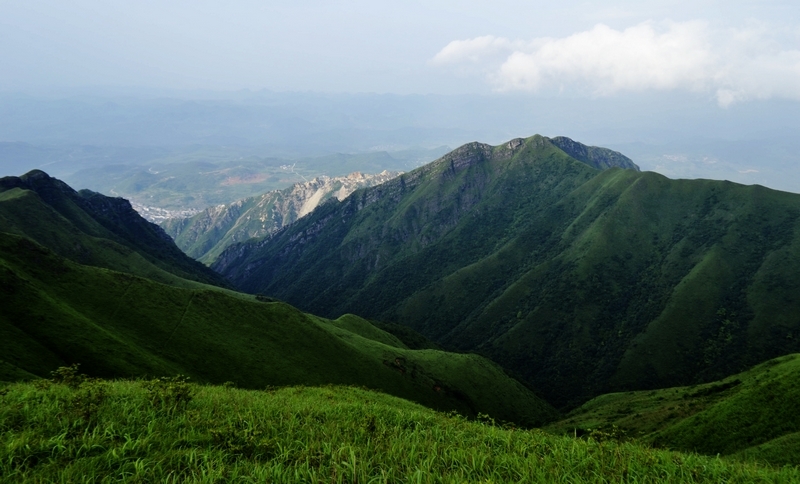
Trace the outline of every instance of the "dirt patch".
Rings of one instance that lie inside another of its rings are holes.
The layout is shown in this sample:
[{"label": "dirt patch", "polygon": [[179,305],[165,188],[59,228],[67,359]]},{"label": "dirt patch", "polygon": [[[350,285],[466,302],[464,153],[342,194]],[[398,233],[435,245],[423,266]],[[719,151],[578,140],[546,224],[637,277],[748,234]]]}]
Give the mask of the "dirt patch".
[{"label": "dirt patch", "polygon": [[249,184],[260,183],[265,181],[270,178],[270,175],[264,173],[255,174],[242,176],[229,177],[222,181],[220,185],[223,186],[228,186],[244,184]]}]

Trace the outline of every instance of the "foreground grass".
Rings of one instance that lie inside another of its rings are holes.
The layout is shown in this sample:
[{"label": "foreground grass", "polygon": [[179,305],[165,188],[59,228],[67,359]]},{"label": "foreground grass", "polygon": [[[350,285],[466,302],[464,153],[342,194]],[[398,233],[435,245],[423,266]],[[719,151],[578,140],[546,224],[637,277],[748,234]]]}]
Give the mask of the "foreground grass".
[{"label": "foreground grass", "polygon": [[175,378],[152,381],[73,381],[72,386],[45,382],[12,384],[0,391],[0,479],[4,482],[97,482],[121,480],[131,482],[421,482],[800,482],[800,471],[791,467],[779,469],[707,457],[645,448],[629,443],[597,442],[550,435],[543,432],[498,427],[490,421],[477,422],[437,412],[388,395],[350,387],[292,387],[274,391],[246,391],[223,386],[194,386]]}]

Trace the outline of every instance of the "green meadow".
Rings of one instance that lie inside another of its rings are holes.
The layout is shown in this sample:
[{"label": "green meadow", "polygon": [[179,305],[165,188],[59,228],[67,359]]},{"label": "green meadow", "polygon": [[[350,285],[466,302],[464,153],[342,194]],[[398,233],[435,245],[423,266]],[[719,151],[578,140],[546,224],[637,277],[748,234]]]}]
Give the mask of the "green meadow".
[{"label": "green meadow", "polygon": [[741,460],[755,460],[769,462],[776,465],[796,465],[800,460],[800,414],[797,410],[800,399],[800,355],[794,354],[770,360],[747,371],[708,384],[643,391],[617,393],[602,395],[574,410],[560,420],[545,427],[549,431],[568,435],[573,434],[611,436],[618,439],[633,439],[647,445],[714,455],[718,454]]},{"label": "green meadow", "polygon": [[800,481],[800,471],[794,467],[777,467],[649,448],[635,443],[556,436],[544,432],[499,425],[490,419],[468,420],[456,414],[441,413],[383,393],[352,387],[295,387],[261,390],[242,390],[227,386],[191,385],[180,377],[151,380],[81,380],[64,368],[57,383],[45,380],[7,385],[0,390],[0,478],[5,482],[204,482],[435,483],[563,482],[568,483],[634,482],[639,483],[686,482],[730,483],[789,482]]}]

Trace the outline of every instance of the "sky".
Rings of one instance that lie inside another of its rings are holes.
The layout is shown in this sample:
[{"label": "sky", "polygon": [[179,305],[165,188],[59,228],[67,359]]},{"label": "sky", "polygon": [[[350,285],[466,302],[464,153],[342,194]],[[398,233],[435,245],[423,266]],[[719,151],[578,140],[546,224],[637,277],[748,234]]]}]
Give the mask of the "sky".
[{"label": "sky", "polygon": [[184,89],[256,90],[396,93],[400,94],[518,92],[540,95],[614,96],[629,92],[682,90],[712,96],[721,107],[751,100],[777,98],[800,99],[800,6],[790,1],[691,1],[539,2],[510,0],[478,1],[319,1],[267,2],[251,0],[209,1],[34,0],[18,1],[1,0],[0,11],[0,89],[21,90],[89,86],[127,86]]},{"label": "sky", "polygon": [[[376,105],[370,118],[406,120],[417,131],[433,127],[444,132],[450,119],[471,140],[500,143],[506,136],[565,135],[625,152],[643,166],[673,177],[723,178],[800,192],[800,23],[800,3],[793,1],[716,0],[586,1],[459,0],[347,1],[296,0],[291,2],[182,0],[0,0],[0,93],[25,93],[42,97],[61,92],[99,92],[104,89],[147,89],[189,93],[284,92],[459,96],[458,102],[393,99],[383,114]],[[49,107],[36,116],[0,99],[0,116],[16,112],[0,122],[8,131],[17,126],[43,131],[28,139],[47,139]],[[71,133],[90,129],[65,120]],[[405,112],[411,106],[423,106],[416,119]],[[19,141],[11,136],[0,132],[0,141]],[[355,101],[354,112],[372,97]],[[333,100],[326,109],[335,109],[341,102]],[[78,105],[67,114],[83,112]]]}]

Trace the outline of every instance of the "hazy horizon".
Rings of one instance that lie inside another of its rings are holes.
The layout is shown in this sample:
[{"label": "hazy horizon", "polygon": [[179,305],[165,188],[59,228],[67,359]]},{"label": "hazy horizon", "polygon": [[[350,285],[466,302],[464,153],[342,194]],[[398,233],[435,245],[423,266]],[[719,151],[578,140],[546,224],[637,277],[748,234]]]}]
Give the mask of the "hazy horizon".
[{"label": "hazy horizon", "polygon": [[212,2],[122,2],[33,0],[22,4],[0,3],[0,144],[0,175],[44,159],[62,159],[74,146],[99,146],[102,151],[90,163],[146,163],[154,149],[185,150],[199,144],[244,155],[297,157],[370,151],[427,148],[477,141],[495,144],[514,137],[565,135],[583,143],[618,149],[643,167],[673,177],[729,179],[800,193],[800,7],[787,1],[606,2],[600,5],[574,1],[545,6],[512,0],[489,2],[348,2],[335,5],[312,0],[280,5],[241,0],[219,5]]}]

